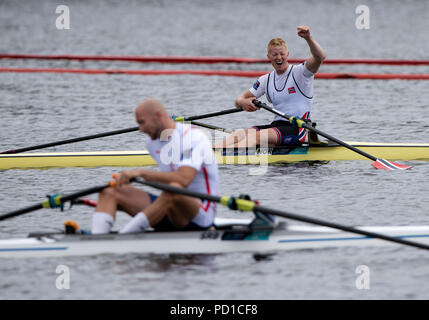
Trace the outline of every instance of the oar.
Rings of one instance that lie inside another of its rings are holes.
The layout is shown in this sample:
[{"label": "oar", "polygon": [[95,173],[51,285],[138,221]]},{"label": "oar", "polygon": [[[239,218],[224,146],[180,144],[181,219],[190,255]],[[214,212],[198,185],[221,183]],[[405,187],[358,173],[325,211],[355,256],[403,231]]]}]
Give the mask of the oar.
[{"label": "oar", "polygon": [[44,148],[56,146],[66,144],[83,141],[88,140],[104,137],[121,134],[130,132],[137,131],[139,127],[135,127],[124,129],[112,131],[91,135],[75,138],[69,139],[43,144],[27,147],[0,152],[0,154],[13,154],[25,152]]},{"label": "oar", "polygon": [[140,178],[136,178],[131,181],[169,192],[176,193],[188,196],[206,200],[219,203],[234,210],[259,212],[312,224],[323,226],[366,236],[371,238],[375,238],[423,249],[429,250],[429,246],[424,244],[390,236],[363,230],[353,227],[299,215],[266,207],[259,205],[252,201],[244,199],[236,198],[229,196],[218,196],[210,195],[173,186],[164,183],[147,181]]},{"label": "oar", "polygon": [[228,109],[221,111],[200,115],[185,117],[174,117],[173,119],[176,121],[191,121],[204,119],[217,116],[230,114],[240,112],[244,110],[240,108],[230,108],[232,109]]},{"label": "oar", "polygon": [[[1,154],[13,154],[36,150],[39,149],[67,144],[89,140],[104,137],[137,131],[140,130],[138,126],[134,127],[112,131],[70,139],[62,140],[44,144],[21,148],[8,150],[0,153]],[[189,121],[193,124],[208,128],[225,132],[230,132],[229,130],[222,128],[193,121],[196,120],[203,119],[216,116],[229,114],[238,112],[243,111],[243,109],[235,108],[225,110],[206,114],[187,117],[177,117],[173,116],[173,119],[177,122]]]},{"label": "oar", "polygon": [[395,170],[396,169],[405,170],[413,167],[396,163],[383,159],[376,158],[376,157],[365,152],[351,145],[317,129],[311,126],[306,123],[300,118],[287,115],[255,99],[253,102],[256,107],[262,108],[288,120],[291,124],[295,125],[300,128],[304,128],[314,132],[320,135],[361,155],[374,161],[371,165],[377,169]]},{"label": "oar", "polygon": [[190,122],[191,124],[215,130],[220,131],[227,133],[232,133],[232,130],[227,129],[195,121],[196,120],[197,120],[223,115],[235,113],[243,111],[243,109],[239,108],[233,108],[231,109],[227,109],[222,111],[205,114],[196,116],[184,117],[173,116],[173,119],[177,122]]},{"label": "oar", "polygon": [[62,204],[66,202],[80,197],[99,192],[108,187],[113,186],[115,182],[112,180],[109,184],[97,186],[82,190],[72,194],[66,195],[57,194],[52,196],[48,196],[43,202],[24,208],[7,213],[0,216],[0,221],[3,220],[21,215],[30,212],[44,208],[52,208],[61,207]]},{"label": "oar", "polygon": [[194,121],[190,121],[191,124],[206,128],[223,132],[228,133],[232,133],[232,130],[226,129],[227,128],[218,127],[213,125],[205,124],[200,122]]}]

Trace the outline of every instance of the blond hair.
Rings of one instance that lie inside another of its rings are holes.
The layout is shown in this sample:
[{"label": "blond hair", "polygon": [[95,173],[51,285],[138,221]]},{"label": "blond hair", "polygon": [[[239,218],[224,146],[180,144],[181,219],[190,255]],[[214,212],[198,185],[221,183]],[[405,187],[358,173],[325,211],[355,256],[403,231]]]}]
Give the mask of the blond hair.
[{"label": "blond hair", "polygon": [[268,54],[269,52],[272,47],[285,47],[287,51],[288,48],[287,47],[286,41],[281,38],[275,38],[270,40],[267,46],[267,50]]}]

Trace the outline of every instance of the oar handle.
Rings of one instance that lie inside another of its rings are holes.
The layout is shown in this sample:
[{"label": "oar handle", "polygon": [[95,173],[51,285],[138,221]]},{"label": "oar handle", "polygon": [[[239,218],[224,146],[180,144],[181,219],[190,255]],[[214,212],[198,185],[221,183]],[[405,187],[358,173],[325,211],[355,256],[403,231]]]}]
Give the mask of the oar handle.
[{"label": "oar handle", "polygon": [[275,109],[270,107],[264,103],[255,99],[252,101],[255,106],[262,108],[275,114],[287,120],[292,124],[296,125],[296,126],[304,128],[314,132],[321,136],[322,136],[359,154],[374,161],[377,161],[377,158],[349,144],[315,128],[308,124],[304,121],[298,117],[290,116]]}]

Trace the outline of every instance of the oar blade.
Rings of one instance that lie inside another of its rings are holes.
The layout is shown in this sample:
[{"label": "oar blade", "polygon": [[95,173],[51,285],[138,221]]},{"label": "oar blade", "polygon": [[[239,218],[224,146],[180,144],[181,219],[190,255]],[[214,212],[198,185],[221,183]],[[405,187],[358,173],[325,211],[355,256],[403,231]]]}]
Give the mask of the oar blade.
[{"label": "oar blade", "polygon": [[393,162],[383,159],[377,159],[376,161],[372,163],[372,166],[377,169],[383,169],[391,171],[396,170],[406,170],[412,168],[412,166],[404,165]]}]

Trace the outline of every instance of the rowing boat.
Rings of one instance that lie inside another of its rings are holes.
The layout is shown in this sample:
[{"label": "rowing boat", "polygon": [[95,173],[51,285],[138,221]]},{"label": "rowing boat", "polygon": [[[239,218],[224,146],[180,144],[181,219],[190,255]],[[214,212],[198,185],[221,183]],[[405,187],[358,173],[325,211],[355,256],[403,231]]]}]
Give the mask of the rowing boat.
[{"label": "rowing boat", "polygon": [[[288,250],[335,248],[340,247],[366,247],[395,245],[395,243],[325,227],[321,227],[302,225],[288,225],[282,220],[272,227],[264,226],[250,226],[251,219],[240,219],[216,218],[216,228],[205,231],[187,231],[161,232],[149,231],[145,233],[125,234],[112,233],[104,235],[52,233],[37,233],[31,234],[26,238],[0,240],[0,258],[52,257],[65,256],[83,256],[105,254],[214,254],[237,252],[248,252],[258,254],[270,254],[281,251]],[[371,227],[367,226],[359,229],[391,236],[397,238],[414,240],[422,243],[429,244],[429,226],[389,226]]]},{"label": "rowing boat", "polygon": [[[31,169],[77,167],[97,167],[101,166],[120,167],[150,166],[157,165],[147,151],[110,151],[88,152],[64,152],[0,154],[0,170],[15,169]],[[335,144],[317,144],[313,145],[305,145],[289,148],[271,148],[263,150],[257,149],[219,149],[215,151],[218,164],[274,164],[309,161],[332,161],[355,160],[366,160],[366,158],[342,146]],[[354,142],[349,142],[349,144],[377,157],[392,160],[416,160],[429,161],[429,143],[386,143]]]}]

